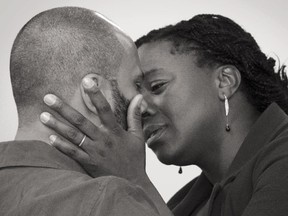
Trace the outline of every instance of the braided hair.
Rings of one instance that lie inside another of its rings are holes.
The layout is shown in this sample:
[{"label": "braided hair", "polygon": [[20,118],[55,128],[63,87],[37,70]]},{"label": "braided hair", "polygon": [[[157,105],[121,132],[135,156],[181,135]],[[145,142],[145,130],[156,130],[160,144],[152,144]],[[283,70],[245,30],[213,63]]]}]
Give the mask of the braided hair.
[{"label": "braided hair", "polygon": [[279,66],[277,70],[274,69],[276,61],[272,58],[268,58],[260,49],[257,43],[250,33],[247,32],[232,20],[220,15],[206,14],[198,15],[187,21],[181,21],[175,25],[171,25],[155,30],[140,38],[135,43],[138,48],[145,43],[160,41],[170,41],[175,48],[175,52],[182,54],[183,53],[195,52],[197,59],[197,63],[198,67],[229,64],[234,66],[240,71],[242,79],[241,88],[245,93],[249,102],[256,107],[258,111],[263,112],[271,103],[275,102],[288,114],[288,93],[287,84],[286,65]]}]

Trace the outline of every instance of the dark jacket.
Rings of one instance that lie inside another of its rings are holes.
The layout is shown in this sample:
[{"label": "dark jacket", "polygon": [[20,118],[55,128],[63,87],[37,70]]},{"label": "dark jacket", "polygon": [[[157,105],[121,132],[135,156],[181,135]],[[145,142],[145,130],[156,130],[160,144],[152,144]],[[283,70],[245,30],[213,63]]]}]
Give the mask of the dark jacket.
[{"label": "dark jacket", "polygon": [[264,112],[255,123],[241,146],[224,179],[220,182],[212,186],[206,177],[203,173],[180,190],[167,204],[173,211],[176,216],[189,216],[194,215],[203,204],[209,199],[209,206],[208,215],[215,216],[288,216],[288,117],[276,103],[272,103]]}]

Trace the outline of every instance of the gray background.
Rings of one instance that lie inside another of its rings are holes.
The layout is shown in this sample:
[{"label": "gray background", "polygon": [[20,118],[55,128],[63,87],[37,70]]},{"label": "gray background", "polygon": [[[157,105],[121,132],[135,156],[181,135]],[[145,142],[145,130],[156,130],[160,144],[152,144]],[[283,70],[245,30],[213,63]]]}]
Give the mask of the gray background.
[{"label": "gray background", "polygon": [[[104,0],[88,0],[84,1],[76,0],[48,0],[44,1],[36,0],[0,0],[0,27],[1,31],[0,38],[0,71],[1,75],[0,82],[0,141],[9,140],[13,139],[17,128],[17,115],[10,84],[9,71],[9,57],[12,44],[20,28],[31,18],[39,12],[55,7],[64,6],[80,6],[95,10],[100,12],[115,22],[135,40],[150,30],[185,19],[189,19],[194,15],[201,13],[212,13],[221,14],[230,17],[240,24],[255,37],[264,52],[273,58],[277,54],[282,62],[288,63],[288,27],[287,23],[288,19],[288,1],[284,0],[275,0],[271,1],[257,0],[229,0],[206,1],[186,0],[171,1],[165,0],[124,0],[120,1]],[[159,163],[151,151],[147,149],[147,171],[153,182],[166,201],[177,190],[188,181],[200,173],[200,170],[196,166],[184,167],[184,173],[181,175],[177,174],[178,168],[174,166],[166,166]]]}]

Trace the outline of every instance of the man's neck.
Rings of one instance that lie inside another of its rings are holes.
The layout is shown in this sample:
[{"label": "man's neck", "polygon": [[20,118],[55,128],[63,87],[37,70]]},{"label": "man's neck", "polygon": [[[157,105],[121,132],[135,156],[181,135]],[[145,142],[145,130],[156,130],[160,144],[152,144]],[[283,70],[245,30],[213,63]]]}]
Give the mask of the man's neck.
[{"label": "man's neck", "polygon": [[36,140],[44,142],[48,144],[49,144],[49,136],[56,133],[54,132],[48,128],[41,123],[40,120],[33,123],[18,128],[15,138],[15,140]]}]

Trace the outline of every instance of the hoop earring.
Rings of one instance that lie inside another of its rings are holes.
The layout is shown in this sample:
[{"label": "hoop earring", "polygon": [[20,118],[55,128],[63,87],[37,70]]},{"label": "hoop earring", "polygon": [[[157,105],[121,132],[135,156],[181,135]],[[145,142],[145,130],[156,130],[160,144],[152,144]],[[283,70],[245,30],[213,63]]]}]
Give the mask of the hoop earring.
[{"label": "hoop earring", "polygon": [[180,174],[182,174],[183,173],[182,168],[180,165],[178,172]]},{"label": "hoop earring", "polygon": [[224,93],[225,103],[225,109],[226,123],[226,127],[225,128],[228,133],[231,129],[230,129],[228,117],[229,113],[229,103],[228,99]]}]

